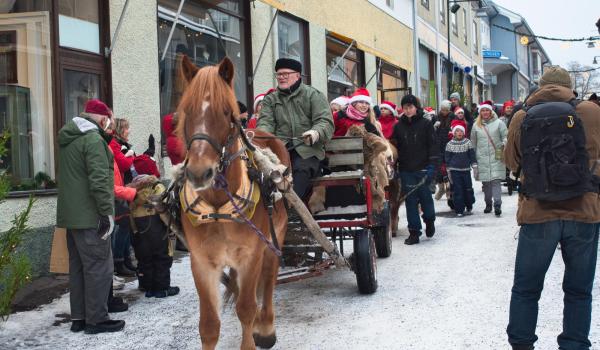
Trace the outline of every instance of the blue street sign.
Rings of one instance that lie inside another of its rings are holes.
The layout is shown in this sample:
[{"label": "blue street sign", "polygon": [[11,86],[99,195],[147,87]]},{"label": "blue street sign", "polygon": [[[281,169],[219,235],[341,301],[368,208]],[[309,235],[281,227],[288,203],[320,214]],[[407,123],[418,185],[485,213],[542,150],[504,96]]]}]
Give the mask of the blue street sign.
[{"label": "blue street sign", "polygon": [[482,53],[483,58],[499,58],[502,56],[502,52],[497,50],[483,50]]}]

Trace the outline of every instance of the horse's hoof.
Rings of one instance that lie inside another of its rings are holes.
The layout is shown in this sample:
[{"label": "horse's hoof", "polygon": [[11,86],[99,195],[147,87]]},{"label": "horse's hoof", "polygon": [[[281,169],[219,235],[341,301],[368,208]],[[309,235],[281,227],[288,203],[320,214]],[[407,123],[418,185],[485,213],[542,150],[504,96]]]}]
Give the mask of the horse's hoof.
[{"label": "horse's hoof", "polygon": [[262,336],[257,333],[254,333],[253,336],[256,347],[257,346],[264,349],[268,349],[272,348],[275,344],[277,339],[275,332],[271,335],[266,336]]}]

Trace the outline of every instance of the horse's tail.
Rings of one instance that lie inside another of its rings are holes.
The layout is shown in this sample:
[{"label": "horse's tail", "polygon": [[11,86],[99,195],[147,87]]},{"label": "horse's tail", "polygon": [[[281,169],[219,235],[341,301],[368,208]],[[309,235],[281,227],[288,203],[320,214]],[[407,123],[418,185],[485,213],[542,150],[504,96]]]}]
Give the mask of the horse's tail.
[{"label": "horse's tail", "polygon": [[236,270],[230,267],[229,273],[223,272],[221,278],[221,282],[225,287],[225,291],[223,295],[223,306],[230,305],[237,301],[239,293],[239,286],[237,280],[238,275]]}]

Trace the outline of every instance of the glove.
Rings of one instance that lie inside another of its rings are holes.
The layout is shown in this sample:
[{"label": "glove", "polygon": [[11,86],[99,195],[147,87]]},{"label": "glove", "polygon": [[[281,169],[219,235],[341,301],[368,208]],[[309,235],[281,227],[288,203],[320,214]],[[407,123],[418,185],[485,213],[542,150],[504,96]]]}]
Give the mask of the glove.
[{"label": "glove", "polygon": [[435,166],[431,164],[425,168],[425,169],[427,180],[426,180],[429,184],[432,181],[435,175]]},{"label": "glove", "polygon": [[303,140],[306,145],[311,146],[319,141],[319,133],[315,130],[311,129],[303,133],[302,136]]},{"label": "glove", "polygon": [[437,129],[441,124],[441,122],[440,121],[436,121],[434,124],[434,128]]},{"label": "glove", "polygon": [[98,234],[102,240],[107,240],[110,235],[113,232],[115,224],[114,223],[114,218],[111,214],[106,216],[100,216],[98,224]]},{"label": "glove", "polygon": [[476,164],[472,165],[473,173],[475,180],[479,181],[479,175],[478,166],[479,165]]},{"label": "glove", "polygon": [[133,157],[135,154],[136,153],[132,150],[130,150],[125,153],[125,157]]},{"label": "glove", "polygon": [[148,147],[146,151],[143,153],[145,154],[152,158],[155,154],[155,139],[153,135],[151,133],[148,139]]}]

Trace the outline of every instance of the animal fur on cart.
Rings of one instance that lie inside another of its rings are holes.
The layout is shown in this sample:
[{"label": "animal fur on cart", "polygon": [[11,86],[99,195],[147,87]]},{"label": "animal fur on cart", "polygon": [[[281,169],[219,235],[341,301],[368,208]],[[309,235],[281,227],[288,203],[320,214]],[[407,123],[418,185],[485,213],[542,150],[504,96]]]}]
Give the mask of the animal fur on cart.
[{"label": "animal fur on cart", "polygon": [[[364,174],[370,179],[371,183],[373,210],[379,214],[384,208],[385,199],[385,192],[390,183],[390,179],[393,178],[393,165],[397,155],[395,148],[385,139],[367,131],[364,126],[356,125],[352,125],[349,129],[345,136],[363,137],[364,167]],[[309,208],[313,214],[325,210],[325,205],[326,190],[324,186],[316,186],[313,191],[308,204]]]}]

